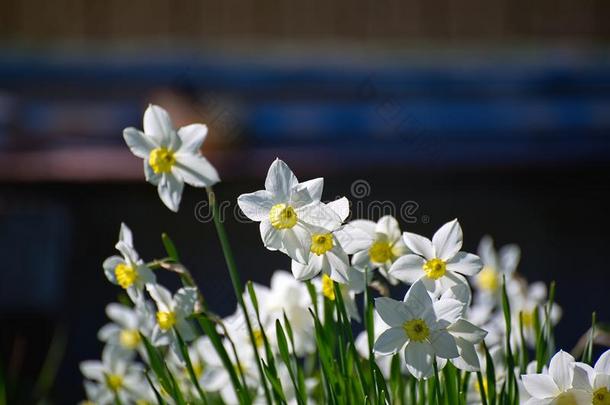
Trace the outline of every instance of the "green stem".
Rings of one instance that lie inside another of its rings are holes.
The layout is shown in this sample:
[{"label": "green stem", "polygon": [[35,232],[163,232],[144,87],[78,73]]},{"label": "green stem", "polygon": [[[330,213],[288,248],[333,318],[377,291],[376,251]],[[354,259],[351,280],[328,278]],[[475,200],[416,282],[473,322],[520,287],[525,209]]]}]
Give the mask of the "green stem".
[{"label": "green stem", "polygon": [[261,364],[261,360],[256,349],[256,340],[254,336],[253,330],[245,304],[243,297],[243,288],[226,231],[220,217],[215,195],[211,186],[206,188],[209,203],[212,213],[213,219],[223,252],[237,301],[243,312],[248,332],[252,345],[260,378],[261,384],[263,385],[265,396],[267,403],[272,404],[271,396],[265,380],[265,375]]}]

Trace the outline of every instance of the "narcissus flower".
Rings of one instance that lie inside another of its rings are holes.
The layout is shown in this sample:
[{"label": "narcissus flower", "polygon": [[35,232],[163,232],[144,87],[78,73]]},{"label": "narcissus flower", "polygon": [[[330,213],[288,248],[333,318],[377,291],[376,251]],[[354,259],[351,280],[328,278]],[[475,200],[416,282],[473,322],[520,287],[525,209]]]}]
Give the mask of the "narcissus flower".
[{"label": "narcissus flower", "polygon": [[144,263],[139,257],[133,246],[133,238],[131,230],[122,222],[119,235],[119,240],[115,246],[122,256],[111,256],[104,261],[103,266],[105,274],[109,281],[124,288],[133,302],[141,299],[143,289],[146,284],[155,282],[155,275]]},{"label": "narcissus flower", "polygon": [[194,312],[195,304],[197,300],[197,292],[196,288],[190,287],[185,287],[178,290],[173,297],[169,291],[161,285],[155,284],[147,285],[147,290],[157,305],[156,320],[152,335],[152,343],[157,346],[170,345],[174,345],[177,341],[175,330],[179,333],[184,341],[190,341],[194,339],[196,335],[192,327],[189,323],[186,318]]},{"label": "narcissus flower", "polygon": [[240,195],[238,199],[238,205],[245,215],[251,220],[260,222],[260,232],[264,245],[270,250],[279,250],[285,253],[293,259],[303,264],[307,264],[309,258],[312,241],[312,234],[321,228],[327,232],[340,226],[341,220],[331,208],[320,202],[324,180],[320,178],[300,183],[287,165],[283,161],[276,159],[269,168],[265,183],[265,190],[260,190],[253,193]]},{"label": "narcissus flower", "polygon": [[486,236],[481,239],[478,249],[478,253],[483,263],[483,269],[475,276],[474,283],[481,296],[482,301],[499,300],[503,278],[504,276],[508,284],[511,280],[520,259],[520,250],[518,246],[514,244],[504,246],[497,251],[494,247],[493,240],[490,236]]},{"label": "narcissus flower", "polygon": [[132,127],[126,128],[123,133],[123,137],[133,154],[144,159],[144,169],[146,180],[157,187],[159,196],[163,202],[170,210],[177,212],[180,204],[184,182],[194,187],[208,187],[220,181],[217,171],[200,153],[200,148],[207,135],[207,127],[202,124],[192,124],[175,130],[170,117],[166,110],[156,105],[149,105],[144,114],[143,125],[144,132]]},{"label": "narcissus flower", "polygon": [[590,405],[592,401],[591,393],[574,387],[575,369],[575,359],[569,354],[561,350],[553,356],[549,364],[548,373],[538,374],[526,374],[521,376],[524,388],[531,397],[525,403],[525,405],[549,405],[553,404],[570,405]]},{"label": "narcissus flower", "polygon": [[421,279],[428,291],[438,295],[457,283],[467,283],[462,275],[474,276],[482,269],[482,262],[478,256],[461,251],[463,237],[462,230],[457,219],[445,224],[434,234],[432,241],[422,236],[412,233],[404,232],[403,238],[406,245],[415,254],[408,254],[398,259],[391,267],[389,274],[404,282],[411,283]]},{"label": "narcissus flower", "polygon": [[376,223],[368,220],[355,220],[350,222],[337,233],[337,237],[341,242],[343,247],[348,254],[353,254],[352,261],[353,266],[362,270],[367,267],[369,271],[376,269],[393,284],[397,284],[398,280],[388,273],[390,266],[400,257],[409,252],[401,237],[401,232],[397,220],[393,217],[388,215],[381,218]]},{"label": "narcissus flower", "polygon": [[108,344],[119,346],[126,350],[134,350],[142,347],[142,341],[140,333],[150,337],[153,327],[153,314],[148,305],[138,305],[133,309],[121,304],[111,303],[106,308],[106,314],[113,322],[105,325],[98,331],[98,338],[102,341]]},{"label": "narcissus flower", "polygon": [[[293,260],[291,267],[292,272],[297,280],[307,280],[312,278],[321,272],[340,283],[348,283],[349,258],[334,233],[335,229],[328,229],[311,226],[311,238],[309,255],[306,265]],[[349,202],[346,198],[342,198],[325,205],[334,211],[342,222],[346,219],[349,214]]]},{"label": "narcissus flower", "polygon": [[588,392],[592,397],[592,405],[606,405],[610,404],[610,350],[606,350],[599,358],[593,367],[581,362],[576,362],[574,372],[573,388],[582,390]]},{"label": "narcissus flower", "polygon": [[[438,300],[433,300],[422,282],[417,282],[411,286],[403,301],[397,301],[390,298],[376,298],[375,307],[381,318],[390,328],[384,331],[377,339],[374,346],[374,351],[379,354],[386,355],[394,354],[404,348],[404,360],[410,373],[418,379],[429,377],[433,372],[433,364],[439,357],[439,363],[444,366],[443,359],[455,359],[464,355],[469,355],[475,352],[474,345],[484,338],[485,332],[459,317],[464,311],[464,303],[452,298],[445,298]],[[473,362],[466,358],[465,362],[469,364]]]},{"label": "narcissus flower", "polygon": [[139,392],[138,387],[146,384],[143,378],[143,368],[139,365],[132,362],[132,356],[125,356],[125,351],[116,346],[106,345],[102,354],[102,361],[85,361],[80,363],[80,370],[85,377],[95,383],[94,385],[89,384],[88,396],[95,396],[89,399],[101,404],[110,404],[114,403],[118,400],[122,403],[131,403],[140,398],[133,393]]}]

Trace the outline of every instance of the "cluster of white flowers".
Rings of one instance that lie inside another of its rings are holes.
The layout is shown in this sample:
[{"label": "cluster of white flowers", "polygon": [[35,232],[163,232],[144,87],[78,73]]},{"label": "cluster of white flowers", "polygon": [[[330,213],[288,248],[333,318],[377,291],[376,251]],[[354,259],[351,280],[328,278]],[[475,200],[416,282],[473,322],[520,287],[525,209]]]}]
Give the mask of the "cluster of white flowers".
[{"label": "cluster of white flowers", "polygon": [[[384,216],[376,222],[361,218],[346,222],[350,214],[349,200],[342,198],[326,203],[322,199],[324,181],[321,177],[300,183],[287,164],[277,158],[270,166],[263,190],[239,196],[238,203],[245,216],[259,223],[262,242],[267,249],[288,255],[291,272],[279,270],[273,273],[269,286],[254,284],[242,294],[234,313],[222,319],[205,309],[202,295],[191,283],[173,293],[158,283],[154,271],[165,268],[160,261],[144,262],[135,251],[131,230],[122,223],[116,248],[122,255],[109,257],[102,265],[107,279],[125,290],[129,303],[107,305],[106,313],[112,322],[101,329],[97,337],[106,344],[101,361],[86,361],[81,364],[88,399],[96,404],[176,402],[150,371],[158,352],[175,385],[188,399],[207,394],[214,395],[225,403],[241,403],[234,381],[235,369],[242,385],[253,393],[253,402],[269,400],[265,375],[273,374],[272,387],[282,386],[282,402],[301,403],[303,397],[314,398],[321,388],[320,374],[310,373],[300,385],[295,383],[294,370],[283,362],[270,369],[269,361],[282,354],[284,331],[289,330],[291,353],[307,364],[320,350],[315,321],[339,320],[343,306],[348,321],[362,322],[356,298],[377,289],[383,295],[373,300],[371,341],[366,329],[355,340],[355,347],[365,362],[372,354],[386,380],[390,377],[393,359],[400,358],[400,372],[404,378],[429,379],[449,365],[463,373],[485,371],[493,360],[497,388],[509,381],[504,352],[509,348],[520,353],[534,347],[545,319],[553,325],[559,320],[560,308],[548,300],[546,287],[541,283],[528,284],[516,271],[521,250],[513,244],[496,251],[488,235],[481,240],[478,255],[463,251],[463,231],[457,219],[444,223],[430,239],[411,232],[402,232],[396,217]],[[128,127],[123,136],[134,154],[144,159],[145,179],[157,186],[160,198],[173,212],[178,210],[184,181],[196,187],[211,187],[220,178],[199,150],[208,130],[198,123],[175,130],[165,109],[150,105],[144,116],[144,132]],[[610,404],[610,354],[605,353],[593,368],[560,351],[540,375],[529,372],[518,381],[523,404]],[[481,403],[481,391],[488,391],[487,381],[472,379],[469,384],[468,403]],[[213,335],[201,333],[193,319],[202,314],[214,318]],[[387,297],[386,281],[396,290],[403,283],[409,286],[402,301]],[[511,320],[506,321],[502,300],[510,297]],[[297,399],[297,387],[306,391]],[[512,331],[507,339],[507,323]],[[336,304],[337,311],[327,309]]]}]

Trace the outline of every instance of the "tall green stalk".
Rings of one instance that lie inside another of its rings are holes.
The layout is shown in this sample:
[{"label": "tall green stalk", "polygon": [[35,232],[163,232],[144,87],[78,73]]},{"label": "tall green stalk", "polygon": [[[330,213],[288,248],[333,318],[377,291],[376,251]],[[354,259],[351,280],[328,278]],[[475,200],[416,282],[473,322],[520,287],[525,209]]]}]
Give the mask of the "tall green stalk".
[{"label": "tall green stalk", "polygon": [[[235,295],[239,305],[243,312],[248,332],[252,347],[257,348],[256,340],[243,297],[243,288],[228,238],[224,225],[220,217],[215,195],[211,186],[206,188],[209,203],[212,213],[213,219],[223,252],[228,269]],[[272,403],[269,389],[265,381],[265,375],[262,366],[260,357],[257,350],[254,351],[257,367],[260,377],[260,381],[263,386],[266,400],[270,404]]]}]

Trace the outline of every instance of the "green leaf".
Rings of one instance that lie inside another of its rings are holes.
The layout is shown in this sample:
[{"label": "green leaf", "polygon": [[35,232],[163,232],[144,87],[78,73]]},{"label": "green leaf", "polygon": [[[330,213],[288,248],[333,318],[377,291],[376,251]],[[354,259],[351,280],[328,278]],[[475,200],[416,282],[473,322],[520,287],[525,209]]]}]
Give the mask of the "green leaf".
[{"label": "green leaf", "polygon": [[178,253],[174,243],[166,233],[162,233],[161,238],[162,238],[162,242],[167,253],[168,257],[170,257],[173,261],[178,262],[180,261]]},{"label": "green leaf", "polygon": [[200,398],[204,404],[208,404],[207,398],[205,394],[202,390],[192,364],[190,357],[188,348],[178,331],[178,330],[174,328],[177,337],[180,350],[182,357],[184,358],[191,381],[195,387]]}]

